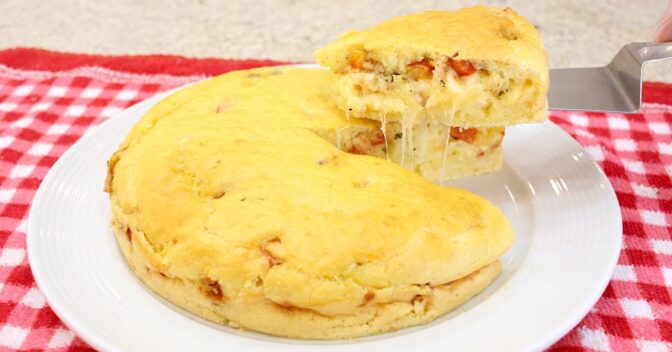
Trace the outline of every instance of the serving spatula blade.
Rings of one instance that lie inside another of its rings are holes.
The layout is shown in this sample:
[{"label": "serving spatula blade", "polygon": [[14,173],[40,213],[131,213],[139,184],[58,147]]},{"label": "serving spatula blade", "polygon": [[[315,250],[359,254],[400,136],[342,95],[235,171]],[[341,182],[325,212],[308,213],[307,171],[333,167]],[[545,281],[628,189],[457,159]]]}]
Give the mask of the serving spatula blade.
[{"label": "serving spatula blade", "polygon": [[672,43],[629,43],[622,48],[607,66],[601,67],[553,69],[550,72],[550,86],[548,96],[549,108],[557,110],[573,110],[630,113],[639,111],[641,104],[642,69],[645,63],[661,60],[672,59]]}]

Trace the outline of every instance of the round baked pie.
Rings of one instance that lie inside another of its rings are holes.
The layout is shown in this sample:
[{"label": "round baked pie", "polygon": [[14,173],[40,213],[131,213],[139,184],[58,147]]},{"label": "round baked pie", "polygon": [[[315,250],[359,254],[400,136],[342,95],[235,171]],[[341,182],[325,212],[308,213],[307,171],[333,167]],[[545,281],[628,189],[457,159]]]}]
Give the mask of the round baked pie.
[{"label": "round baked pie", "polygon": [[123,254],[137,276],[155,292],[188,311],[215,322],[279,336],[313,339],[348,338],[390,331],[431,321],[483,290],[500,272],[499,258],[513,242],[512,228],[500,211],[485,199],[463,190],[438,186],[413,172],[383,158],[349,153],[339,144],[366,128],[380,128],[378,122],[349,122],[331,101],[332,92],[322,84],[332,74],[321,70],[267,68],[227,74],[180,90],[154,106],[135,126],[110,160],[106,191],[110,193],[114,231]]}]

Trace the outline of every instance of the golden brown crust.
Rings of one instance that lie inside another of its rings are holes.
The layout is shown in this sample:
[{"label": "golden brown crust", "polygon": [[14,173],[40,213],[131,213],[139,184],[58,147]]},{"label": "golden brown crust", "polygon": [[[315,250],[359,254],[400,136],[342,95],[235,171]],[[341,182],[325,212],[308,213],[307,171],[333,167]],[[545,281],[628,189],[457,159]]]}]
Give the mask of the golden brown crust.
[{"label": "golden brown crust", "polygon": [[115,152],[110,158],[107,163],[107,175],[105,181],[104,188],[104,192],[109,193],[113,192],[112,191],[112,187],[114,174],[114,168],[119,159],[118,152]]},{"label": "golden brown crust", "polygon": [[[532,24],[513,10],[509,8],[502,9],[484,6],[476,6],[453,11],[429,11],[392,18],[366,30],[347,32],[336,41],[318,50],[316,54],[319,63],[331,68],[336,72],[344,72],[349,62],[349,55],[357,50],[366,52],[373,60],[398,71],[403,69],[407,64],[421,60],[427,55],[436,54],[457,59],[483,62],[488,61],[508,64],[537,72],[539,79],[547,81],[547,58],[542,46],[540,35]],[[404,57],[408,59],[396,62]]]},{"label": "golden brown crust", "polygon": [[467,276],[450,283],[434,287],[424,295],[416,295],[410,300],[379,304],[373,304],[376,295],[367,291],[358,314],[339,316],[325,316],[310,310],[279,304],[257,296],[246,297],[235,301],[223,300],[204,291],[201,284],[168,276],[157,269],[142,255],[142,251],[137,249],[140,243],[127,241],[123,232],[119,227],[115,227],[115,233],[121,249],[131,268],[141,280],[155,292],[172,303],[196,315],[218,323],[283,337],[311,339],[337,339],[350,338],[397,330],[410,326],[426,324],[462,304],[488,286],[498,275],[502,267],[498,260]]}]

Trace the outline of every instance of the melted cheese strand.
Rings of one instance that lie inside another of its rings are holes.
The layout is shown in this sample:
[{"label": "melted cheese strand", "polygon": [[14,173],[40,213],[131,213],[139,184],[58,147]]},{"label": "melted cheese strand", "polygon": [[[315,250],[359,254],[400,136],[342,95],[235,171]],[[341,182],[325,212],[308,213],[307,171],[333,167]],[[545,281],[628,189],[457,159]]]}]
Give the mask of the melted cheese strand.
[{"label": "melted cheese strand", "polygon": [[401,120],[401,130],[402,136],[401,141],[402,153],[400,162],[400,166],[405,167],[406,156],[406,152],[407,126],[407,120],[406,116],[403,116]]},{"label": "melted cheese strand", "polygon": [[417,115],[413,114],[408,127],[408,139],[409,159],[410,167],[412,170],[414,163],[414,156],[415,152],[413,135],[415,116]]},{"label": "melted cheese strand", "polygon": [[422,127],[422,131],[419,131],[421,134],[423,140],[422,145],[421,151],[421,155],[425,157],[422,159],[417,163],[423,163],[428,161],[428,155],[431,155],[427,151],[429,143],[429,139],[432,137],[431,133],[432,129],[428,126],[426,128],[423,122],[423,125],[418,127]]},{"label": "melted cheese strand", "polygon": [[381,125],[381,129],[383,133],[384,138],[385,146],[386,157],[387,161],[390,161],[388,140],[386,128],[387,120],[385,115],[383,115],[382,118]]},{"label": "melted cheese strand", "polygon": [[450,138],[450,133],[451,127],[447,125],[446,130],[446,137],[445,141],[441,167],[440,171],[439,184],[443,185],[443,184],[445,180],[445,171],[447,158],[448,150],[448,146]]}]

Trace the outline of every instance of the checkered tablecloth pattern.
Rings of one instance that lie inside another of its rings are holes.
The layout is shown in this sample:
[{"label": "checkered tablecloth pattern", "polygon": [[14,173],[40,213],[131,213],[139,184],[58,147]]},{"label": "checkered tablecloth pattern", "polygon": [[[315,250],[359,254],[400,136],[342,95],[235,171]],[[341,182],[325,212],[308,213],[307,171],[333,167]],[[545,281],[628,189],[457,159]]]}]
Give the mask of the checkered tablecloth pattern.
[{"label": "checkered tablecloth pattern", "polygon": [[[121,110],[158,92],[206,77],[232,70],[279,63],[260,60],[189,59],[171,56],[136,56],[114,57],[64,54],[32,49],[0,50],[0,350],[35,350],[70,351],[91,349],[60,321],[47,304],[32,277],[26,254],[26,221],[31,201],[41,181],[59,156],[88,130]],[[644,91],[646,104],[643,113],[629,115],[568,112],[553,112],[551,119],[578,140],[605,171],[616,190],[623,214],[624,246],[614,275],[602,298],[580,324],[549,350],[558,351],[672,351],[672,85],[647,83]]]}]

